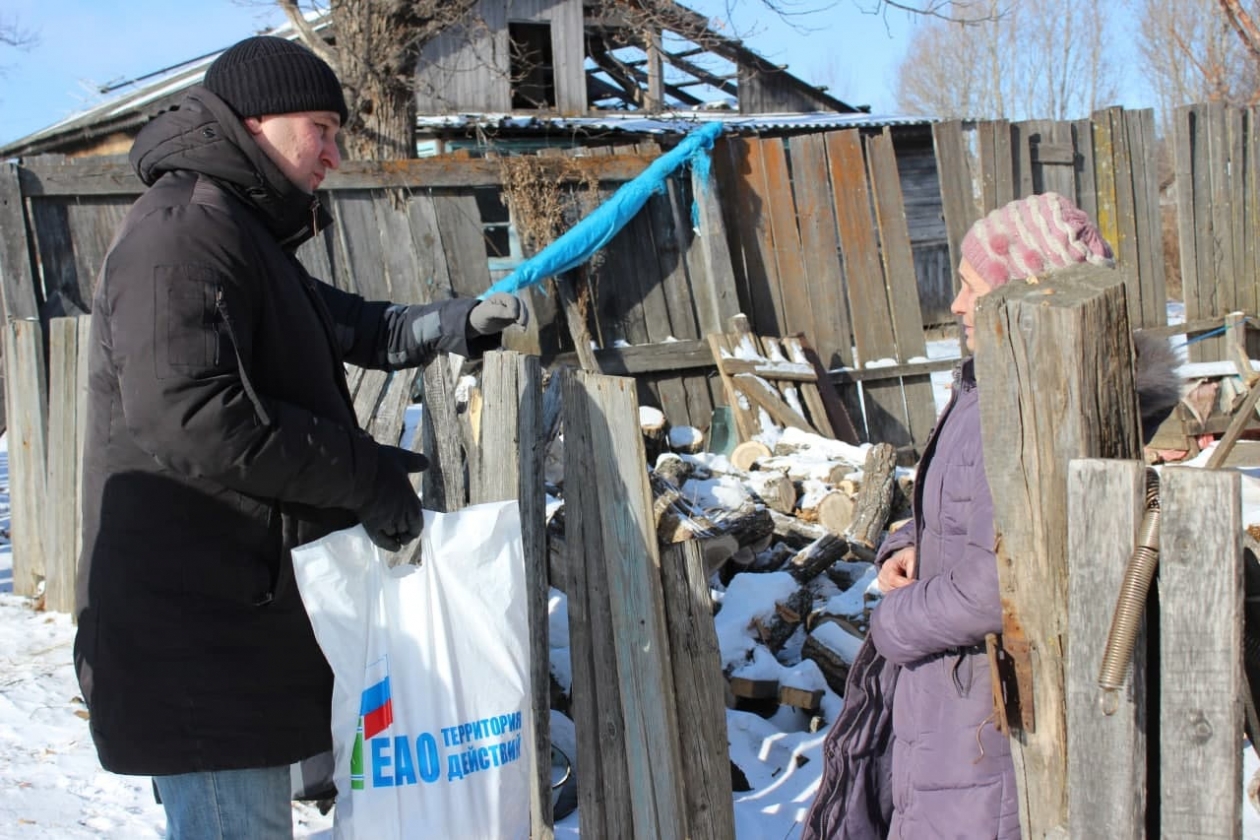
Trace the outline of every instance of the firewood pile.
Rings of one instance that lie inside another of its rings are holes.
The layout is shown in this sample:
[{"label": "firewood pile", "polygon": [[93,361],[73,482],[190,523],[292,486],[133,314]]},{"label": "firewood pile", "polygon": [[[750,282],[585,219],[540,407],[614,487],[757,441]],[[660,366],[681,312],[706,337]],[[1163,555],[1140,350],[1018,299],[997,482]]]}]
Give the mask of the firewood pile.
[{"label": "firewood pile", "polygon": [[[694,539],[700,543],[709,579],[730,706],[769,716],[786,706],[808,715],[811,727],[826,723],[822,702],[827,688],[839,696],[876,599],[874,556],[888,524],[908,517],[912,477],[895,466],[895,450],[888,444],[851,445],[796,428],[785,428],[772,443],[754,439],[739,445],[728,456],[704,452],[704,436],[693,427],[669,428],[659,410],[644,408],[640,418],[651,488],[657,537],[662,546]],[[563,435],[552,434],[547,448],[548,532],[552,585],[563,592],[565,577]],[[556,696],[557,708],[565,709],[567,698]]]}]

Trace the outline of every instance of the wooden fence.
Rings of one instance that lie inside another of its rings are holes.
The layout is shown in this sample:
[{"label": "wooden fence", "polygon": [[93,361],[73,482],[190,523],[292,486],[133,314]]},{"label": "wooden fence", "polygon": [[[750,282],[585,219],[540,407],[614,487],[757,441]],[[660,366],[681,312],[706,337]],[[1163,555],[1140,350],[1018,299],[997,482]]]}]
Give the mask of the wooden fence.
[{"label": "wooden fence", "polygon": [[1128,838],[1241,837],[1243,720],[1243,551],[1239,474],[1233,472],[1165,467],[1159,478],[1159,540],[1158,581],[1146,603],[1146,618],[1123,690],[1111,696],[1099,687],[1099,672],[1123,576],[1134,546],[1145,507],[1145,464],[1133,461],[1080,460],[1072,462],[1068,476],[1068,603],[1070,644],[1066,652],[1068,837]]},{"label": "wooden fence", "polygon": [[[1254,314],[1260,304],[1260,265],[1257,261],[1257,239],[1260,235],[1260,132],[1257,128],[1258,109],[1227,108],[1219,103],[1184,107],[1176,110],[1174,142],[1175,190],[1182,283],[1187,319],[1205,318],[1234,310]],[[1223,345],[1220,339],[1207,339],[1189,350],[1194,361],[1222,358]],[[1260,343],[1254,337],[1249,348],[1253,355],[1260,354]]]}]

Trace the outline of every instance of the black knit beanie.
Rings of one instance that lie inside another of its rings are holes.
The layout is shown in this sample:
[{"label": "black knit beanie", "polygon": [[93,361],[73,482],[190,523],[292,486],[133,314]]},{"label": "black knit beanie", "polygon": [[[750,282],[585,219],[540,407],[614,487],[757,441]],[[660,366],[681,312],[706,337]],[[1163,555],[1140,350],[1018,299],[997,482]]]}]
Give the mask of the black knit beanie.
[{"label": "black knit beanie", "polygon": [[225,102],[242,118],[309,111],[330,111],[338,113],[343,123],[347,120],[348,111],[340,83],[331,67],[308,49],[290,40],[273,36],[258,36],[244,39],[226,50],[213,62],[205,74],[203,85]]}]

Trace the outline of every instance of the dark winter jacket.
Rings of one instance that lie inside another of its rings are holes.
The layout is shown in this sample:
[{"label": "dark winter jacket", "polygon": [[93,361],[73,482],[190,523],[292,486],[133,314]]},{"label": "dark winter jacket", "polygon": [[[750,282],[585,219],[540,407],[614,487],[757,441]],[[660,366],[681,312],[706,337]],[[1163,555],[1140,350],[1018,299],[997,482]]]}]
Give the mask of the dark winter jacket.
[{"label": "dark winter jacket", "polygon": [[[877,840],[881,838],[1019,838],[1018,799],[1008,738],[994,728],[989,668],[983,645],[985,633],[1001,631],[1001,615],[994,541],[993,506],[984,469],[978,393],[971,359],[956,367],[953,392],[928,441],[917,470],[912,521],[885,539],[876,558],[879,564],[906,546],[916,545],[916,583],[888,592],[871,616],[871,630],[846,683],[845,707],[824,744],[824,778],[807,818],[802,840]],[[1149,432],[1180,398],[1175,356],[1163,340],[1136,338],[1137,360],[1136,380],[1143,422]]]},{"label": "dark winter jacket", "polygon": [[380,446],[357,426],[343,363],[385,369],[419,365],[439,350],[475,355],[464,334],[473,299],[410,307],[363,300],[311,278],[293,254],[296,247],[329,221],[318,200],[289,183],[223,102],[196,87],[178,109],[158,117],[140,133],[130,156],[148,191],[132,206],[105,259],[93,302],[75,662],[101,764],[114,772],[151,775],[284,765],[330,748],[331,673],[316,643],[294,581],[289,549],[355,523],[374,485]]}]

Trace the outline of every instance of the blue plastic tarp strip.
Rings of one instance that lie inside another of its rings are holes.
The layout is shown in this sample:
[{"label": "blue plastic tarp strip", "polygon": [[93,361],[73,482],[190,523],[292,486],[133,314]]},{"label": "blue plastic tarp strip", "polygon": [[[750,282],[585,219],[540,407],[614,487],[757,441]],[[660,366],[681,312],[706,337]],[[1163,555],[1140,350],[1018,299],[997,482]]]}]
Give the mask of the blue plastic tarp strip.
[{"label": "blue plastic tarp strip", "polygon": [[[652,194],[664,192],[666,178],[684,163],[690,162],[704,184],[709,178],[709,151],[723,128],[720,123],[709,123],[687,134],[676,147],[656,160],[642,173],[622,186],[605,202],[534,256],[521,263],[511,274],[496,283],[479,297],[483,298],[498,292],[514,292],[550,277],[572,269],[588,260],[611,240],[642,208]],[[693,225],[697,211],[693,206]]]}]

